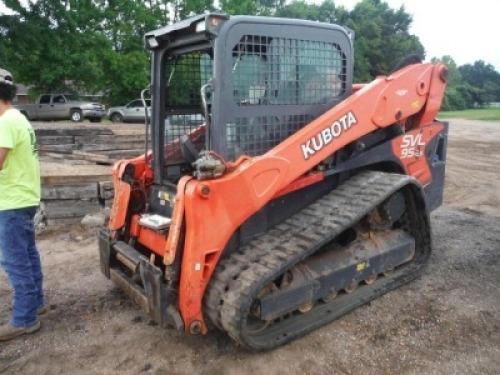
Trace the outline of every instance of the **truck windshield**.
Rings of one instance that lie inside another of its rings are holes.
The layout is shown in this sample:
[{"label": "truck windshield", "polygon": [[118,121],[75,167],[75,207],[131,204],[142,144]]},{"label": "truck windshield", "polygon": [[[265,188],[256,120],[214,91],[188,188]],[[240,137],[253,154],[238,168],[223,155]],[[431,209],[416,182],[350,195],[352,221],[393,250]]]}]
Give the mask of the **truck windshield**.
[{"label": "truck windshield", "polygon": [[165,61],[164,77],[165,85],[165,132],[164,136],[165,142],[165,165],[185,162],[180,151],[180,137],[186,134],[199,152],[205,146],[204,111],[202,103],[201,88],[212,78],[213,64],[212,59],[206,51],[197,51],[187,54],[172,56]]}]

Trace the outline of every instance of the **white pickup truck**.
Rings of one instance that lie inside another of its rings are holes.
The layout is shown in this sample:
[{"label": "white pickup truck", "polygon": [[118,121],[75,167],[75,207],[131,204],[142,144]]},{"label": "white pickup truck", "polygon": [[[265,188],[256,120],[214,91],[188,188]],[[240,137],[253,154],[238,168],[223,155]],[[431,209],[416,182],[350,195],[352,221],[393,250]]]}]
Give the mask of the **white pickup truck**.
[{"label": "white pickup truck", "polygon": [[80,100],[77,96],[69,94],[43,94],[36,100],[35,104],[15,105],[29,120],[60,120],[69,119],[74,122],[79,122],[86,118],[93,122],[100,122],[102,118],[106,115],[105,106],[100,103]]}]

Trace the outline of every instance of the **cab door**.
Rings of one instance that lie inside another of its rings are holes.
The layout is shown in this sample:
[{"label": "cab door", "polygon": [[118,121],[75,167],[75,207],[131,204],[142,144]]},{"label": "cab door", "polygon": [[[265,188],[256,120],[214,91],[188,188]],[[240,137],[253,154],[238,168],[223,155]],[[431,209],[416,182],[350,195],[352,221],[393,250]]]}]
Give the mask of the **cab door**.
[{"label": "cab door", "polygon": [[52,95],[47,94],[41,96],[39,101],[36,107],[37,114],[39,119],[52,119],[53,113],[52,109],[53,105],[52,106],[51,99]]},{"label": "cab door", "polygon": [[65,96],[58,94],[60,95],[54,95],[52,99],[52,103],[51,108],[53,112],[52,118],[55,119],[67,119],[69,114],[69,111],[67,103]]},{"label": "cab door", "polygon": [[124,118],[126,121],[139,122],[144,121],[145,111],[141,100],[134,100],[127,104],[124,111]]}]

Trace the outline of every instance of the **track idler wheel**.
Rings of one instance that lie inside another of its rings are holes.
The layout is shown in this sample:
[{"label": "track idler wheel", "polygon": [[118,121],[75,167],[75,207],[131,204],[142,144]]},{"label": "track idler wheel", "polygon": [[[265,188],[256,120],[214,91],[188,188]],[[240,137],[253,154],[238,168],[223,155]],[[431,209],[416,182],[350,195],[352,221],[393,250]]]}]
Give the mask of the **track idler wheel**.
[{"label": "track idler wheel", "polygon": [[377,280],[378,276],[379,275],[373,274],[375,275],[372,275],[366,278],[364,281],[367,285],[371,285]]},{"label": "track idler wheel", "polygon": [[337,297],[338,293],[338,291],[334,288],[332,288],[327,296],[323,297],[322,300],[327,303],[331,302]]},{"label": "track idler wheel", "polygon": [[389,276],[393,274],[395,270],[395,267],[392,267],[388,269],[383,272],[384,277],[385,276]]},{"label": "track idler wheel", "polygon": [[[249,319],[250,317],[252,322],[249,332],[251,335],[252,333],[256,334],[266,329],[273,321],[266,321],[260,319],[260,305],[255,300],[254,303],[250,310]],[[262,298],[266,295],[278,290],[276,284],[271,283],[261,290],[258,295],[258,298]]]},{"label": "track idler wheel", "polygon": [[311,301],[303,305],[298,309],[301,313],[305,313],[310,312],[314,305],[314,301]]},{"label": "track idler wheel", "polygon": [[353,281],[344,287],[344,291],[349,294],[355,291],[357,288],[359,284],[359,282],[355,280],[353,280]]}]

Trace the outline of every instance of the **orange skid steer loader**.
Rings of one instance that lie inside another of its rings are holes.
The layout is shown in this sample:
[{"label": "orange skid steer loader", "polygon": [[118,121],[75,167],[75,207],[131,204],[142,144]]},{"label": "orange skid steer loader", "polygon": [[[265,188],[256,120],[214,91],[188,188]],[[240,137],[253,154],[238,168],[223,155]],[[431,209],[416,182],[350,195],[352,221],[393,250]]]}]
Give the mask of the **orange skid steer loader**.
[{"label": "orange skid steer loader", "polygon": [[442,203],[448,124],[435,119],[443,97],[448,72],[445,66],[408,59],[388,76],[381,76],[367,84],[353,84],[353,32],[338,25],[278,18],[237,16],[214,13],[197,16],[146,34],[145,44],[152,53],[151,91],[152,97],[151,126],[152,150],[139,158],[119,161],[114,168],[114,200],[109,227],[99,233],[101,272],[124,290],[163,327],[173,327],[192,335],[208,333],[209,328],[216,327],[247,348],[263,350],[279,346],[317,328],[418,276],[428,261],[432,246],[429,213]]}]

